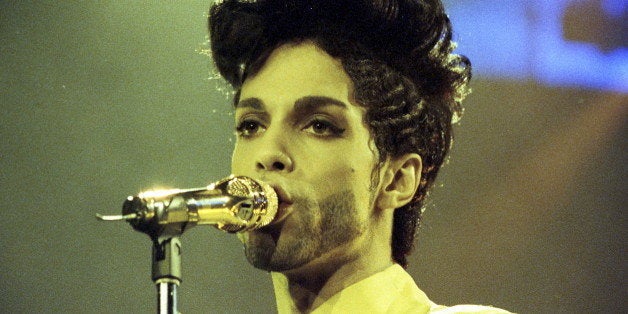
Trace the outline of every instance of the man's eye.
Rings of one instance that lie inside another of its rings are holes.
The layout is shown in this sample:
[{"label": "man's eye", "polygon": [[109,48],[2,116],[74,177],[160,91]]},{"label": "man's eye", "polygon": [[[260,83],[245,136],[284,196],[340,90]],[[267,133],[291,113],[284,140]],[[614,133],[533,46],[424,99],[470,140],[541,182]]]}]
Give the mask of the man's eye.
[{"label": "man's eye", "polygon": [[252,120],[244,120],[236,127],[236,131],[239,136],[245,137],[249,137],[263,131],[263,129],[259,122]]},{"label": "man's eye", "polygon": [[306,125],[305,130],[309,130],[311,133],[322,136],[340,136],[346,130],[336,126],[331,122],[325,120],[317,119],[313,119],[310,123]]}]

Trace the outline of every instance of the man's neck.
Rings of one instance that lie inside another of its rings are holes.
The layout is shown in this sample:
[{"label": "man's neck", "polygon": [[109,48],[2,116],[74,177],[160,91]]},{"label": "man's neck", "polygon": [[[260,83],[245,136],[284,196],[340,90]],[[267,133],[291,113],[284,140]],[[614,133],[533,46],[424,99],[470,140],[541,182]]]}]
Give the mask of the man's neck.
[{"label": "man's neck", "polygon": [[[371,245],[372,254],[361,255],[338,263],[323,263],[314,261],[305,267],[283,273],[271,272],[279,313],[304,313],[312,311],[333,296],[345,288],[389,267],[393,264],[390,253],[389,245]],[[319,258],[323,260],[328,261],[328,258]]]}]

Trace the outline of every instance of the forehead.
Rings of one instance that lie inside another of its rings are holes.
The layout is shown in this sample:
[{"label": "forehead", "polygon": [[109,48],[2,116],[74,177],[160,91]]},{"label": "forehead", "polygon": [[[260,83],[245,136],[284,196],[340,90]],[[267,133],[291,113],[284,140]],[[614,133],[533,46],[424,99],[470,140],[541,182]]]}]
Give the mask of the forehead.
[{"label": "forehead", "polygon": [[354,104],[350,100],[353,87],[352,82],[344,70],[340,61],[332,57],[312,42],[307,41],[299,44],[292,43],[282,45],[272,52],[258,72],[247,78],[242,86],[239,97],[241,101],[250,98],[257,98],[269,105],[275,105],[293,103],[298,99],[310,96],[316,96],[332,98],[347,104]]}]

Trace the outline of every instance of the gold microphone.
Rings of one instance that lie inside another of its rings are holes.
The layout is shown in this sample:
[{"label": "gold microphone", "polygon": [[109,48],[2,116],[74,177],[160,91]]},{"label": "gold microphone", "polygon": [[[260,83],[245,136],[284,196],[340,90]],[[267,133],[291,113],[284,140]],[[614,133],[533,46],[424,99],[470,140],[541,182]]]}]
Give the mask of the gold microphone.
[{"label": "gold microphone", "polygon": [[212,225],[221,230],[229,232],[237,232],[250,230],[262,227],[270,223],[274,218],[278,209],[278,198],[274,189],[268,184],[242,176],[231,176],[201,188],[145,191],[135,196],[129,196],[123,205],[122,215],[97,215],[98,219],[107,221],[124,220],[129,222],[136,230],[146,233],[153,238],[172,235],[180,235],[187,229],[197,225]]}]

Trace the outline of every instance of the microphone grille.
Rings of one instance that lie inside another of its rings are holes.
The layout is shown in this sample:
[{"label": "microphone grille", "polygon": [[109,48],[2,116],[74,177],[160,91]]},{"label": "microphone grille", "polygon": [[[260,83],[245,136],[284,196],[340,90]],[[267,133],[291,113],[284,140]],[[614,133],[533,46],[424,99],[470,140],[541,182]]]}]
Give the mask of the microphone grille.
[{"label": "microphone grille", "polygon": [[262,188],[267,203],[266,208],[266,213],[261,218],[259,222],[258,227],[262,227],[269,224],[275,217],[277,213],[279,205],[278,197],[276,191],[268,184],[263,182],[259,182]]},{"label": "microphone grille", "polygon": [[255,180],[251,178],[242,176],[232,177],[227,186],[227,192],[231,195],[242,197],[251,198],[253,202],[252,207],[253,214],[249,222],[249,226],[244,229],[253,229],[262,227],[270,223],[274,218],[277,213],[278,207],[278,197],[275,190],[271,186],[264,182]]},{"label": "microphone grille", "polygon": [[231,195],[241,197],[248,197],[252,194],[258,192],[261,188],[256,186],[256,182],[249,178],[245,177],[233,177],[228,183],[226,192]]}]

